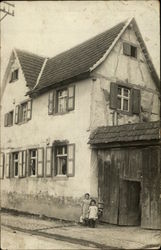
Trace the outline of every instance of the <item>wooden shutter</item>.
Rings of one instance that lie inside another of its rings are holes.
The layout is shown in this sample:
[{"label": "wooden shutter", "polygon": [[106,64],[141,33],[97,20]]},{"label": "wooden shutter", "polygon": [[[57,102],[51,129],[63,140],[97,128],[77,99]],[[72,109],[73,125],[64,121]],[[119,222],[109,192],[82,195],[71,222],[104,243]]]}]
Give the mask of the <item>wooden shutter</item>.
[{"label": "wooden shutter", "polygon": [[68,111],[73,110],[74,110],[75,98],[75,86],[69,86],[68,89],[68,101],[67,108],[68,106]]},{"label": "wooden shutter", "polygon": [[23,154],[21,150],[18,155],[18,175],[19,177],[23,177]]},{"label": "wooden shutter", "polygon": [[19,121],[19,112],[20,106],[18,105],[16,105],[15,110],[15,123],[16,125]]},{"label": "wooden shutter", "polygon": [[110,87],[110,108],[112,109],[116,109],[117,107],[117,100],[118,86],[116,83],[111,82]]},{"label": "wooden shutter", "polygon": [[26,153],[26,176],[30,176],[31,174],[30,160],[30,150],[27,150]]},{"label": "wooden shutter", "polygon": [[134,114],[138,114],[140,113],[141,103],[141,97],[140,90],[138,89],[132,89],[132,113]]},{"label": "wooden shutter", "polygon": [[7,153],[6,156],[6,171],[5,172],[6,178],[9,178],[11,174],[11,168],[10,170],[11,166],[11,157],[10,153]]},{"label": "wooden shutter", "polygon": [[46,161],[45,176],[47,177],[51,177],[52,175],[52,147],[47,147],[46,150]]},{"label": "wooden shutter", "polygon": [[55,108],[56,98],[56,92],[57,91],[53,90],[49,92],[48,101],[48,114],[51,115],[56,112]]},{"label": "wooden shutter", "polygon": [[123,43],[123,54],[130,56],[131,56],[131,45],[127,43]]},{"label": "wooden shutter", "polygon": [[30,120],[32,115],[32,100],[29,100],[27,103],[27,120]]},{"label": "wooden shutter", "polygon": [[75,173],[75,144],[68,144],[67,149],[67,176],[69,177],[73,177]]},{"label": "wooden shutter", "polygon": [[23,152],[22,150],[22,177],[25,177],[26,175],[26,167],[27,153],[25,149]]},{"label": "wooden shutter", "polygon": [[4,153],[0,153],[0,179],[3,179],[4,177]]},{"label": "wooden shutter", "polygon": [[37,151],[37,176],[39,177],[43,177],[44,173],[44,149],[42,148],[38,148]]},{"label": "wooden shutter", "polygon": [[4,126],[7,127],[8,125],[8,114],[7,112],[4,116]]}]

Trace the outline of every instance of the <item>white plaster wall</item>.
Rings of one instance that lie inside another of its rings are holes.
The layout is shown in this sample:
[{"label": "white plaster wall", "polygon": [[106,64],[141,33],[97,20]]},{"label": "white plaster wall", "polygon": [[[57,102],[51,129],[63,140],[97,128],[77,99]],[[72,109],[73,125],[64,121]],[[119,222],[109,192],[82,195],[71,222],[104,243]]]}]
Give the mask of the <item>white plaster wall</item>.
[{"label": "white plaster wall", "polygon": [[74,110],[62,115],[48,115],[48,92],[42,95],[33,100],[32,107],[32,119],[26,123],[20,125],[15,123],[12,127],[4,127],[4,114],[9,111],[16,108],[14,107],[24,100],[29,98],[24,95],[27,91],[22,74],[20,74],[19,80],[13,83],[8,83],[6,87],[2,102],[2,127],[1,144],[3,152],[8,152],[12,149],[26,149],[38,146],[39,147],[46,147],[47,140],[49,141],[51,146],[54,140],[67,140],[71,143],[75,143],[75,176],[63,179],[58,178],[40,178],[28,177],[20,180],[15,178],[2,180],[3,184],[2,187],[2,191],[31,194],[43,193],[47,192],[48,195],[59,196],[67,196],[80,197],[86,192],[90,192],[90,156],[91,152],[88,144],[87,144],[89,136],[89,128],[90,116],[91,80],[88,79],[75,84],[75,108]]},{"label": "white plaster wall", "polygon": [[[109,106],[109,100],[105,100],[103,89],[106,89],[110,95],[110,82],[119,80],[130,83],[135,87],[140,88],[141,92],[141,105],[143,109],[141,116],[147,116],[149,121],[154,121],[159,120],[159,92],[151,76],[145,59],[138,42],[135,34],[133,30],[127,29],[115,46],[105,61],[97,68],[91,73],[91,77],[95,78],[95,81],[93,81],[92,94],[93,92],[92,105],[91,103],[92,108],[90,126],[91,129],[95,129],[96,127],[101,126],[113,125],[113,110]],[[123,48],[122,44],[124,40],[132,43],[138,47],[138,57],[137,59],[126,56],[123,53]],[[142,118],[136,115],[131,116],[122,114],[118,114],[118,125],[129,123],[133,123],[140,122]]]}]

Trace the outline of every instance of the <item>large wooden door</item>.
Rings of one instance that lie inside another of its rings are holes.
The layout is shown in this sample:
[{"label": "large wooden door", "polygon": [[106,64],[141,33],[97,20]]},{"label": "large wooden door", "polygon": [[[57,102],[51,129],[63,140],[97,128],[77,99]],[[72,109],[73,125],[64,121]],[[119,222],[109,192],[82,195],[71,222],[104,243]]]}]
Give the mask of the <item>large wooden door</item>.
[{"label": "large wooden door", "polygon": [[142,214],[141,225],[143,228],[160,229],[161,227],[161,212],[160,191],[160,180],[161,176],[160,174],[161,162],[160,158],[161,150],[159,146],[152,146],[154,147],[150,147],[143,149],[143,164],[142,189]]},{"label": "large wooden door", "polygon": [[118,224],[121,225],[140,225],[141,210],[140,207],[140,195],[141,187],[140,182],[134,181],[120,180],[120,186],[119,205],[119,211]]},{"label": "large wooden door", "polygon": [[99,179],[99,191],[101,199],[104,203],[104,207],[102,219],[104,221],[113,224],[117,224],[118,217],[119,191],[119,169],[117,164],[116,163],[116,156],[119,151],[115,151],[115,153],[108,150],[109,151],[102,151],[101,154],[101,159],[99,159],[98,173]]}]

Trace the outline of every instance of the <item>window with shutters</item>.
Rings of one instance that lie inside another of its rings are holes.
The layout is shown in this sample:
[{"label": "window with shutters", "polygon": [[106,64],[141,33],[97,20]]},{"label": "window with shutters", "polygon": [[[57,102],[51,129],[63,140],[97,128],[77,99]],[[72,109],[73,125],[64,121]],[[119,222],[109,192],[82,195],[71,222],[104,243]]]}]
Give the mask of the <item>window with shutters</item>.
[{"label": "window with shutters", "polygon": [[130,89],[120,86],[118,86],[117,91],[117,109],[120,110],[129,112],[130,110]]},{"label": "window with shutters", "polygon": [[134,58],[137,58],[137,47],[125,42],[123,44],[123,54],[127,56],[130,56]]},{"label": "window with shutters", "polygon": [[54,146],[54,150],[53,150],[55,161],[52,162],[55,164],[54,169],[54,175],[57,176],[64,176],[73,177],[75,172],[75,144],[68,144],[64,145],[58,145]]},{"label": "window with shutters", "polygon": [[49,93],[48,104],[48,113],[49,115],[54,114],[61,114],[66,113],[72,110],[74,110],[75,98],[75,86],[72,85],[68,86],[69,87],[53,90]]},{"label": "window with shutters", "polygon": [[14,70],[11,74],[11,76],[10,83],[15,81],[19,79],[18,78],[19,70],[18,69]]},{"label": "window with shutters", "polygon": [[13,111],[9,111],[11,112],[6,113],[4,119],[4,126],[7,126],[5,127],[9,126],[13,126],[13,116],[14,112]]},{"label": "window with shutters", "polygon": [[140,89],[138,89],[132,88],[132,85],[120,82],[111,82],[110,87],[110,108],[115,110],[119,113],[120,112],[129,115],[135,114],[139,115],[140,111],[141,103],[141,94]]},{"label": "window with shutters", "polygon": [[30,176],[36,176],[37,174],[37,149],[32,149],[30,150],[29,151],[29,170]]},{"label": "window with shutters", "polygon": [[32,109],[32,102],[33,101],[29,100],[27,101],[26,101],[16,106],[15,111],[15,123],[18,124],[24,123],[31,119]]},{"label": "window with shutters", "polygon": [[13,165],[14,177],[18,177],[19,173],[18,169],[19,171],[19,153],[18,152],[14,152],[12,156],[13,161]]}]

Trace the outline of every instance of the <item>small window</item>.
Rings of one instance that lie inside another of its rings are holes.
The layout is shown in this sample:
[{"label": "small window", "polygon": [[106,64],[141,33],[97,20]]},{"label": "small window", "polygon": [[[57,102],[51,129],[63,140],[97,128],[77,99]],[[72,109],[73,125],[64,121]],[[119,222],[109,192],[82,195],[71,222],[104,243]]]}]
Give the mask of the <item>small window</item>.
[{"label": "small window", "polygon": [[14,81],[18,80],[18,69],[14,70],[11,74],[11,78],[10,82],[14,82]]},{"label": "small window", "polygon": [[29,167],[30,175],[32,176],[36,176],[37,168],[37,149],[31,149],[33,150],[29,150]]},{"label": "small window", "polygon": [[5,114],[5,118],[4,121],[5,119],[5,124],[3,125],[8,126],[13,126],[13,111],[11,111]]},{"label": "small window", "polygon": [[126,88],[127,87],[118,86],[117,93],[117,109],[120,110],[129,112],[130,108],[130,89]]},{"label": "small window", "polygon": [[137,47],[127,43],[123,43],[123,54],[129,56],[136,58],[137,58]]},{"label": "small window", "polygon": [[60,145],[62,146],[58,146],[55,148],[56,152],[56,175],[67,175],[67,145],[62,145],[64,146]]},{"label": "small window", "polygon": [[14,173],[14,177],[18,177],[18,167],[19,163],[18,156],[19,155],[18,152],[14,152],[16,153],[13,153],[13,165]]}]

